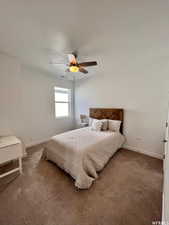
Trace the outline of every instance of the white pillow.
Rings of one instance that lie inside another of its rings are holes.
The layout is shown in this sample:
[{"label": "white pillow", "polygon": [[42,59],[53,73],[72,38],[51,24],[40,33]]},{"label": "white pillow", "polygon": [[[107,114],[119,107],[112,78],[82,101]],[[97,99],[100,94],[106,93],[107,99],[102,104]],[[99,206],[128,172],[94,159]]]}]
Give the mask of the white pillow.
[{"label": "white pillow", "polygon": [[104,131],[106,131],[108,128],[108,120],[107,119],[103,119],[101,120],[102,124],[102,128],[100,128]]},{"label": "white pillow", "polygon": [[95,121],[100,121],[97,119],[89,117],[89,126],[92,126],[92,123]]},{"label": "white pillow", "polygon": [[119,132],[121,124],[121,121],[119,120],[108,120],[108,129],[115,132]]},{"label": "white pillow", "polygon": [[102,124],[101,130],[105,131],[108,130],[108,120],[106,119],[99,120],[94,118],[89,117],[89,126],[92,126],[92,123],[98,121],[100,121]]},{"label": "white pillow", "polygon": [[89,126],[92,126],[93,118],[89,117]]},{"label": "white pillow", "polygon": [[92,129],[92,130],[97,131],[101,131],[102,125],[102,121],[100,120],[96,120],[94,119],[92,123],[92,127],[91,125]]}]

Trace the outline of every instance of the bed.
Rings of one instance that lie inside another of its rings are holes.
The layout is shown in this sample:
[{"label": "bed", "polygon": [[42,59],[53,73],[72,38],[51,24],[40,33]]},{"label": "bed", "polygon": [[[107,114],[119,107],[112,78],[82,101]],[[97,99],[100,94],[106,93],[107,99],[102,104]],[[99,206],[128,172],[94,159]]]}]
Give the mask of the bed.
[{"label": "bed", "polygon": [[112,109],[90,108],[90,117],[97,119],[107,119],[120,120],[122,121],[121,125],[120,132],[104,131],[93,131],[90,127],[86,127],[66,132],[55,136],[50,139],[46,145],[42,157],[47,160],[51,160],[68,173],[75,179],[75,186],[81,189],[87,189],[91,186],[93,182],[98,176],[97,172],[102,170],[106,164],[116,151],[121,147],[124,142],[123,129],[123,109]]}]

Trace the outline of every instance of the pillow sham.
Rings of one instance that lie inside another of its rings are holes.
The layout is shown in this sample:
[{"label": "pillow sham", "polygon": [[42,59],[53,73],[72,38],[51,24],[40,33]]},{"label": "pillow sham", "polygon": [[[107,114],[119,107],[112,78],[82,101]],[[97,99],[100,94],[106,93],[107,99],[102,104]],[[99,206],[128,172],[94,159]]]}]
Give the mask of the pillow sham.
[{"label": "pillow sham", "polygon": [[92,130],[97,131],[101,131],[102,125],[102,121],[100,120],[96,120],[94,119],[92,123],[92,127],[91,125]]},{"label": "pillow sham", "polygon": [[121,121],[119,120],[108,120],[108,129],[115,132],[119,132],[121,124]]}]

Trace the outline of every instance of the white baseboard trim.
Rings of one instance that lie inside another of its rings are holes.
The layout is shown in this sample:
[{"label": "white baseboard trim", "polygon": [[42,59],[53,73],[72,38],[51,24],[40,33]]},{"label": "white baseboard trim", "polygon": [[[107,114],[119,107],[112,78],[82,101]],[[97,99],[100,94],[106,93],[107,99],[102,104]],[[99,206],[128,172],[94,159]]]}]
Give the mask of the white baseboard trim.
[{"label": "white baseboard trim", "polygon": [[129,150],[133,151],[146,155],[156,158],[161,159],[163,159],[163,155],[161,154],[149,151],[142,150],[136,147],[131,146],[127,145],[124,145],[123,147]]},{"label": "white baseboard trim", "polygon": [[48,139],[38,140],[39,141],[34,141],[25,145],[26,148],[29,148],[34,146],[37,145],[41,144],[45,142],[49,141],[49,137]]}]

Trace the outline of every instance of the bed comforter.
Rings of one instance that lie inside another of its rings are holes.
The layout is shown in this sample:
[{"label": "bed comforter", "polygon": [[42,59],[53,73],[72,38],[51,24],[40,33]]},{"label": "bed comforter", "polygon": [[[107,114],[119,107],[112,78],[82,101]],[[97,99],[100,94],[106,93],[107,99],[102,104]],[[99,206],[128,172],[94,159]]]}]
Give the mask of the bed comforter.
[{"label": "bed comforter", "polygon": [[121,147],[124,142],[124,136],[118,132],[106,131],[102,131],[100,132],[91,130],[91,127],[86,127],[84,128],[78,129],[60,134],[53,137],[50,140],[47,144],[43,152],[43,156],[46,160],[50,160],[54,162],[61,168],[71,175],[75,180],[75,186],[81,189],[86,189],[90,187],[95,179],[98,177],[97,172],[103,169],[103,168],[116,151]]}]

